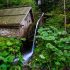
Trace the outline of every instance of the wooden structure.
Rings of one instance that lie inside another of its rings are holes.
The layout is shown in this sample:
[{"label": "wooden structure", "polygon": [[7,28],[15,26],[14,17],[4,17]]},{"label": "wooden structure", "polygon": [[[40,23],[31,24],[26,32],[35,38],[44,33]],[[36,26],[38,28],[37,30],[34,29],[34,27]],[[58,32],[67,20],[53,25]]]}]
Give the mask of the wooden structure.
[{"label": "wooden structure", "polygon": [[9,36],[13,37],[16,36],[23,37],[21,36],[26,36],[27,30],[31,23],[32,24],[33,23],[33,19],[32,8],[30,7],[22,7],[20,8],[15,8],[5,9],[1,9],[0,12],[0,36],[6,36],[11,37]]}]

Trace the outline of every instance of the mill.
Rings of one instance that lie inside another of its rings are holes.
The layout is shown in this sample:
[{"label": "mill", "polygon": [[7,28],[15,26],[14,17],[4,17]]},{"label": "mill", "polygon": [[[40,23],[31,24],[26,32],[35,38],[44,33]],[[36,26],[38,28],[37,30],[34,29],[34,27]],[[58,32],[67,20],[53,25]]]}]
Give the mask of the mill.
[{"label": "mill", "polygon": [[30,7],[19,7],[21,8],[17,7],[19,8],[15,8],[1,9],[0,12],[0,36],[14,37],[16,36],[19,37],[25,37],[27,33],[28,27],[33,23],[33,19],[32,8]]}]

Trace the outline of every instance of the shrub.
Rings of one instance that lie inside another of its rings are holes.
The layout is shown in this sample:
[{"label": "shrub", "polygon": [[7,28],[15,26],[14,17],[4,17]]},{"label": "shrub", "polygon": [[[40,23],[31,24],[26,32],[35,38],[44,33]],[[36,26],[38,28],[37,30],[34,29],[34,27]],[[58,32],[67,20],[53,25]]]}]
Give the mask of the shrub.
[{"label": "shrub", "polygon": [[49,26],[51,27],[44,27],[46,28],[41,27],[38,31],[38,35],[36,36],[37,40],[37,44],[35,49],[33,59],[32,57],[32,62],[30,62],[30,66],[33,68],[31,69],[40,68],[40,70],[42,69],[45,70],[45,69],[48,70],[63,70],[63,69],[68,67],[69,69],[70,65],[70,36],[67,34],[68,33],[62,30],[60,31],[55,28],[56,27]]},{"label": "shrub", "polygon": [[49,18],[46,20],[46,25],[52,26],[51,25],[60,29],[60,28],[63,29],[64,27],[64,16],[62,14],[58,15],[54,15],[54,12],[53,15]]},{"label": "shrub", "polygon": [[20,50],[20,48],[22,45],[21,39],[15,38],[4,37],[0,37],[0,70],[7,70],[9,68],[13,66],[14,60],[16,58],[20,59],[18,61],[18,62],[19,67],[22,63],[23,58],[22,57]]}]

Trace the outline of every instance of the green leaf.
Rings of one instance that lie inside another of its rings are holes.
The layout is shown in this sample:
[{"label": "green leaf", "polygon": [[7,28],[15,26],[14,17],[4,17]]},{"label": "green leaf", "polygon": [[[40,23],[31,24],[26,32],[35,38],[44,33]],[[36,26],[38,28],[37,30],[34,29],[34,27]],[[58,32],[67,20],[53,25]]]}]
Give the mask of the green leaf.
[{"label": "green leaf", "polygon": [[7,40],[7,44],[6,42],[7,46],[12,46],[13,45],[12,42],[8,41]]},{"label": "green leaf", "polygon": [[55,62],[56,65],[60,65],[61,63],[57,61],[58,62]]},{"label": "green leaf", "polygon": [[7,65],[3,64],[1,65],[0,66],[0,70],[7,70]]},{"label": "green leaf", "polygon": [[38,56],[42,59],[45,59],[44,55],[41,54],[41,55]]}]

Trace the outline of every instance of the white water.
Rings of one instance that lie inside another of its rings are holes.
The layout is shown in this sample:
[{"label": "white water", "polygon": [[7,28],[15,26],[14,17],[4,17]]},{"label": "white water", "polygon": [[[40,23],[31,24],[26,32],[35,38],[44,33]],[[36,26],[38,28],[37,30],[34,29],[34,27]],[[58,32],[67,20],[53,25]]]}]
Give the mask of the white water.
[{"label": "white water", "polygon": [[37,32],[38,26],[41,20],[44,15],[44,14],[43,12],[41,16],[37,22],[34,35],[32,48],[29,53],[23,55],[24,62],[22,63],[25,64],[29,61],[29,60],[33,54],[35,45],[35,40],[36,38],[35,37]]}]

